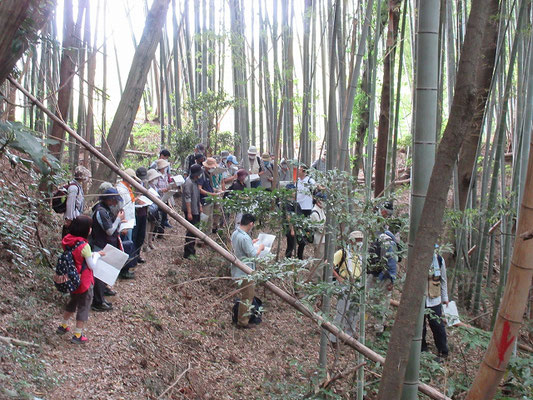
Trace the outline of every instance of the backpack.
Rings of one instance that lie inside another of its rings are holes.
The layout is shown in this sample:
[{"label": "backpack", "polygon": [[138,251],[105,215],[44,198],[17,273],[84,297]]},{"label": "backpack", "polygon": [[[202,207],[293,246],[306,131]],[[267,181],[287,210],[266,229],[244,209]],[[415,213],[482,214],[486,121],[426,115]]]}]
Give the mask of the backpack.
[{"label": "backpack", "polygon": [[[369,244],[368,252],[367,265],[367,273],[380,273],[384,268],[384,264],[385,262],[383,258],[387,255],[382,251],[381,245],[382,241],[379,236],[376,240]],[[395,253],[397,258],[397,262],[401,262],[402,260],[401,254],[402,248],[399,242],[395,241],[390,237],[389,241],[394,241],[397,249]]]},{"label": "backpack", "polygon": [[[258,298],[254,297],[252,302],[252,306],[250,311],[249,324],[258,324],[262,322],[262,313],[261,309],[262,305],[262,301]],[[232,322],[237,325],[238,322],[238,312],[240,301],[240,299],[236,299],[234,302],[234,305],[232,309]]]},{"label": "backpack", "polygon": [[[57,213],[62,214],[66,212],[66,206],[68,194],[68,188],[74,183],[69,183],[59,188],[53,195],[52,198],[52,209]],[[76,185],[78,189],[77,195],[79,195],[80,190],[79,186]]]},{"label": "backpack", "polygon": [[66,246],[65,251],[61,255],[58,260],[55,271],[56,275],[67,275],[68,279],[65,283],[60,283],[54,282],[55,285],[58,291],[62,293],[70,293],[78,289],[80,282],[81,273],[86,267],[85,260],[83,263],[81,272],[78,273],[73,256],[73,252],[81,245],[88,242],[80,241],[73,247]]}]

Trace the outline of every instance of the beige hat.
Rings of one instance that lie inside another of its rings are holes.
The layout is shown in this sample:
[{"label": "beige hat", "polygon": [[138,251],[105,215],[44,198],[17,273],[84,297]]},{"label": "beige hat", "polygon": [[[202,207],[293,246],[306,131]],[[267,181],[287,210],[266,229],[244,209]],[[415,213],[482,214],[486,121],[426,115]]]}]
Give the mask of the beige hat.
[{"label": "beige hat", "polygon": [[167,168],[170,164],[167,160],[163,159],[158,159],[156,162],[156,168],[158,171],[162,169]]},{"label": "beige hat", "polygon": [[271,160],[271,156],[268,152],[264,152],[261,156],[261,159],[264,161],[269,161]]},{"label": "beige hat", "polygon": [[363,240],[364,236],[364,234],[360,231],[354,231],[349,234],[349,241],[357,241],[358,239]]},{"label": "beige hat", "polygon": [[212,168],[216,168],[218,165],[214,157],[209,157],[201,164],[205,167],[209,169]]},{"label": "beige hat", "polygon": [[147,173],[147,178],[145,179],[149,182],[158,178],[162,176],[157,170],[153,169],[149,169]]},{"label": "beige hat", "polygon": [[74,174],[75,179],[80,180],[86,180],[90,179],[92,175],[90,170],[81,165],[80,165],[76,167]]},{"label": "beige hat", "polygon": [[254,146],[250,146],[248,150],[248,154],[251,155],[256,155],[257,153],[257,148]]},{"label": "beige hat", "polygon": [[135,180],[140,183],[141,181],[137,176],[135,171],[131,168],[127,168],[127,169],[123,171],[129,176]]}]

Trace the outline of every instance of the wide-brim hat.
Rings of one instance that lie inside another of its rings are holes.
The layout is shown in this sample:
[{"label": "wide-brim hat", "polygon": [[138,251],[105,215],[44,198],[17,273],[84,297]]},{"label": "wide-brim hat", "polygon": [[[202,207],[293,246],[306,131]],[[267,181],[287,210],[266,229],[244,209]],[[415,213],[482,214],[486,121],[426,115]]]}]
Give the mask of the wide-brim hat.
[{"label": "wide-brim hat", "polygon": [[191,166],[190,172],[190,176],[191,178],[200,176],[202,173],[202,167],[198,164],[194,164],[196,165]]},{"label": "wide-brim hat", "polygon": [[250,146],[248,149],[248,154],[256,155],[257,153],[257,148],[254,146]]},{"label": "wide-brim hat", "polygon": [[162,176],[157,170],[153,169],[149,169],[147,173],[146,181],[147,180],[149,182]]},{"label": "wide-brim hat", "polygon": [[137,177],[142,181],[145,181],[148,173],[147,168],[143,167],[139,167],[138,169],[137,167],[136,173],[135,171]]},{"label": "wide-brim hat", "polygon": [[92,175],[90,170],[81,165],[80,165],[76,167],[74,174],[75,179],[80,180],[86,180],[90,179]]},{"label": "wide-brim hat", "polygon": [[142,180],[138,177],[137,176],[135,171],[131,168],[126,168],[128,169],[124,170],[125,173],[136,181],[140,183],[141,181]]},{"label": "wide-brim hat", "polygon": [[349,235],[349,241],[355,241],[358,239],[363,240],[364,236],[363,232],[356,230],[357,231],[352,231]]},{"label": "wide-brim hat", "polygon": [[204,167],[208,168],[208,169],[212,168],[216,168],[218,166],[216,161],[213,157],[209,157],[202,163]]},{"label": "wide-brim hat", "polygon": [[160,170],[168,167],[170,164],[167,160],[163,159],[158,159],[156,162],[156,166],[157,170]]},{"label": "wide-brim hat", "polygon": [[228,157],[229,155],[229,151],[225,150],[223,150],[222,152],[221,150],[220,157],[223,159]]},{"label": "wide-brim hat", "polygon": [[112,187],[105,190],[100,197],[100,200],[116,200],[117,202],[121,202],[122,198],[119,194],[117,189],[113,187]]},{"label": "wide-brim hat", "polygon": [[264,161],[270,161],[271,159],[271,155],[269,154],[271,153],[265,152],[261,155],[261,159]]}]

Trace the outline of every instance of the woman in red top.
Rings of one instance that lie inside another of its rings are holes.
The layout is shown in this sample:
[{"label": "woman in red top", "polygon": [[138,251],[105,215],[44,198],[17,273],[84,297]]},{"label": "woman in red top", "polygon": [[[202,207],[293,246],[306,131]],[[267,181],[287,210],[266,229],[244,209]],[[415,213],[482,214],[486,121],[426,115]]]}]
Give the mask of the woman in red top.
[{"label": "woman in red top", "polygon": [[[72,222],[69,228],[70,233],[65,236],[62,241],[62,245],[63,249],[76,247],[72,254],[74,259],[77,270],[80,275],[80,284],[78,288],[70,294],[70,299],[65,308],[62,322],[57,329],[56,332],[61,335],[70,331],[68,325],[68,321],[76,312],[76,327],[71,342],[78,344],[84,344],[88,340],[82,333],[83,328],[88,318],[93,296],[93,292],[94,278],[92,269],[103,252],[93,254],[87,240],[91,232],[92,218],[86,215],[82,215],[75,218]],[[59,276],[55,275],[54,280],[58,283],[67,279],[66,276]]]}]

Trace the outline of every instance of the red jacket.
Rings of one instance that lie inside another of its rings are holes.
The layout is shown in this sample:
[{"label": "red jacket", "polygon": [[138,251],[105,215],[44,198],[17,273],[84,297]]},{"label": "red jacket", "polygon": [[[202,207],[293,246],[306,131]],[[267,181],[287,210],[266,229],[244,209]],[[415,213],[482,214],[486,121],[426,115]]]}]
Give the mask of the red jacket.
[{"label": "red jacket", "polygon": [[67,234],[62,241],[62,246],[64,250],[68,246],[72,248],[80,241],[85,243],[77,247],[73,252],[73,256],[78,273],[81,273],[80,280],[80,286],[76,290],[71,293],[75,294],[80,294],[85,292],[94,284],[94,280],[93,271],[87,267],[82,271],[84,259],[81,253],[84,247],[88,245],[87,239],[81,237],[77,237],[70,234]]}]

